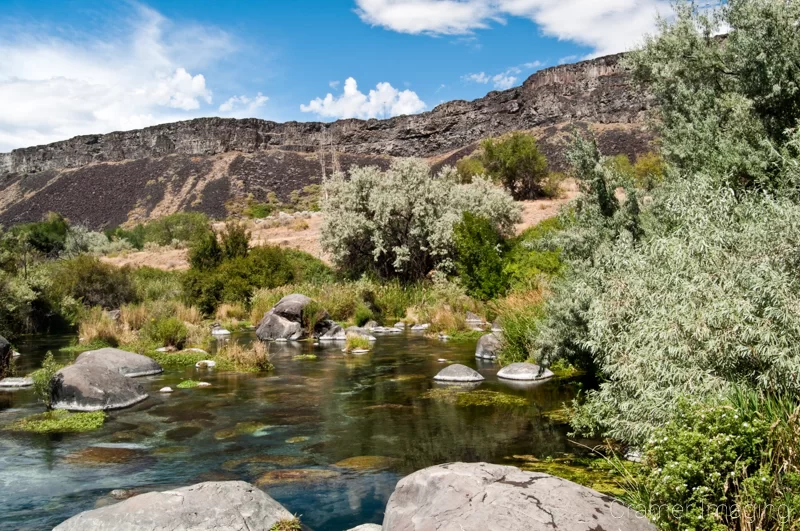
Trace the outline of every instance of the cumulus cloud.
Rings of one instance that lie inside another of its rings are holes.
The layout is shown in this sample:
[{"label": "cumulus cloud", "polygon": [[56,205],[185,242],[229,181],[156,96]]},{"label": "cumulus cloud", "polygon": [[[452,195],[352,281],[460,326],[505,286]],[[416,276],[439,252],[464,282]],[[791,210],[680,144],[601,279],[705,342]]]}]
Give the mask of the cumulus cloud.
[{"label": "cumulus cloud", "polygon": [[252,115],[256,110],[264,105],[269,99],[260,92],[255,97],[251,98],[244,95],[232,97],[219,106],[218,110],[222,113],[232,113],[243,116]]},{"label": "cumulus cloud", "polygon": [[506,90],[516,85],[519,80],[518,76],[527,70],[532,70],[544,66],[544,63],[537,61],[523,63],[522,65],[509,67],[503,72],[492,75],[488,75],[484,72],[468,74],[462,77],[464,82],[469,83],[487,84],[491,81],[495,89],[500,90]]},{"label": "cumulus cloud", "polygon": [[564,40],[572,41],[592,48],[595,55],[624,51],[637,44],[643,35],[655,29],[655,18],[657,14],[668,15],[672,10],[667,0],[419,0],[356,0],[358,14],[364,22],[402,33],[445,35],[469,34],[478,29],[488,28],[492,22],[502,23],[509,17],[524,17],[536,23],[544,34]]},{"label": "cumulus cloud", "polygon": [[345,81],[343,93],[337,97],[330,93],[323,98],[316,98],[307,105],[300,105],[301,112],[315,113],[321,117],[332,118],[359,118],[363,119],[388,117],[407,114],[414,114],[422,111],[427,107],[414,91],[406,90],[400,91],[387,82],[378,83],[374,89],[365,94],[359,90],[355,79],[351,77]]},{"label": "cumulus cloud", "polygon": [[[235,47],[228,35],[214,28],[195,25],[176,25],[154,10],[134,3],[122,26],[104,35],[71,33],[68,41],[58,31],[45,28],[0,27],[0,153],[19,147],[51,142],[79,135],[130,129],[207,114],[214,95],[202,70],[234,51]],[[260,105],[258,98],[232,101],[231,105]]]}]

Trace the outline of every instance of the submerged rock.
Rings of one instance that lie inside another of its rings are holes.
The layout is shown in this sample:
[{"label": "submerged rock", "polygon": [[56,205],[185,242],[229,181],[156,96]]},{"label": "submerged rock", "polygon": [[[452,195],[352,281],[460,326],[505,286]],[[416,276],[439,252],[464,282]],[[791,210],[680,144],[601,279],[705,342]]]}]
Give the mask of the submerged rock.
[{"label": "submerged rock", "polygon": [[104,348],[98,350],[88,351],[79,355],[75,362],[76,365],[81,364],[90,364],[103,367],[110,370],[118,372],[124,376],[129,377],[137,377],[158,374],[164,371],[162,368],[154,359],[139,354],[113,348]]},{"label": "submerged rock", "polygon": [[29,387],[33,385],[33,381],[32,378],[26,377],[8,377],[0,380],[0,389],[4,388],[9,389],[15,389]]},{"label": "submerged rock", "polygon": [[475,530],[540,531],[555,529],[566,531],[610,530],[619,531],[655,531],[655,527],[640,514],[616,501],[608,496],[560,478],[541,473],[524,472],[515,467],[478,463],[451,463],[424,469],[414,473],[400,481],[388,502],[382,527],[382,531],[426,531],[430,529],[445,531]]},{"label": "submerged rock", "polygon": [[480,359],[492,360],[496,360],[502,345],[500,337],[494,333],[484,335],[480,338],[477,344],[475,356]]},{"label": "submerged rock", "polygon": [[502,368],[497,374],[498,378],[519,381],[539,381],[549,379],[555,375],[548,369],[544,369],[535,364],[522,362],[524,363],[514,363]]},{"label": "submerged rock", "polygon": [[358,456],[342,460],[334,464],[334,466],[341,468],[358,471],[381,470],[389,469],[398,462],[397,458],[382,456]]},{"label": "submerged rock", "polygon": [[65,456],[65,460],[73,464],[90,465],[103,465],[124,464],[136,459],[146,457],[146,454],[142,450],[120,446],[109,447],[103,446],[92,446]]},{"label": "submerged rock", "polygon": [[53,409],[63,409],[75,411],[94,411],[126,408],[144,400],[149,397],[141,385],[115,371],[102,366],[91,363],[81,363],[66,367],[57,372],[51,382],[51,401]]},{"label": "submerged rock", "polygon": [[268,531],[281,520],[291,520],[295,517],[281,505],[264,492],[247,483],[240,481],[202,483],[178,489],[142,494],[113,505],[81,513],[57,526],[53,531],[109,531],[123,529],[127,531],[159,531],[167,529],[230,530]]},{"label": "submerged rock", "polygon": [[285,470],[275,470],[265,473],[257,479],[256,485],[260,487],[289,483],[315,482],[335,478],[341,475],[338,471],[319,469],[287,469]]},{"label": "submerged rock", "polygon": [[479,373],[473,369],[461,364],[452,364],[440,371],[434,378],[434,380],[448,382],[476,382],[483,381],[484,377]]}]

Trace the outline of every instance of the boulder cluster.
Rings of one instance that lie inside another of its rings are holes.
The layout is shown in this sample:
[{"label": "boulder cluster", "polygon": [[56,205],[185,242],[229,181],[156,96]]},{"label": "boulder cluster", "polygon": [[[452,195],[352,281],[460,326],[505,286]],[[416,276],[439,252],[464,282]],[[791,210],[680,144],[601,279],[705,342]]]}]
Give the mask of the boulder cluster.
[{"label": "boulder cluster", "polygon": [[[514,467],[480,463],[451,463],[430,467],[413,473],[399,482],[389,500],[382,524],[364,524],[348,531],[542,531],[556,529],[567,531],[613,530],[618,531],[655,531],[655,527],[641,515],[610,497],[566,480],[545,474],[526,472]],[[202,483],[178,489],[136,495],[113,505],[83,512],[58,525],[53,531],[109,531],[123,528],[129,531],[153,531],[165,529],[182,529],[271,531],[296,520],[292,513],[258,488],[241,481]]]}]

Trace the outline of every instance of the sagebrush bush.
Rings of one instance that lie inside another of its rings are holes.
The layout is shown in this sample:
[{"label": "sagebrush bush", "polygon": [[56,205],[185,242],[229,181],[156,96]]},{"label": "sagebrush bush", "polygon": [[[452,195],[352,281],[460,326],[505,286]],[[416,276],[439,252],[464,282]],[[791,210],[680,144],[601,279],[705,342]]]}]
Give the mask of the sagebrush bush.
[{"label": "sagebrush bush", "polygon": [[502,234],[512,234],[514,223],[519,220],[519,208],[507,192],[480,178],[475,179],[469,184],[460,184],[453,168],[446,168],[434,177],[425,161],[414,159],[395,160],[386,172],[374,167],[353,168],[347,180],[339,173],[325,183],[326,200],[323,205],[325,220],[321,236],[321,243],[339,269],[354,279],[370,273],[384,279],[398,279],[406,283],[422,280],[435,269],[449,274],[453,268],[453,227],[467,211],[488,218]]},{"label": "sagebrush bush", "polygon": [[485,140],[481,143],[482,151],[481,161],[486,170],[486,174],[503,184],[516,200],[534,199],[545,194],[545,182],[549,174],[547,160],[539,150],[535,138],[525,132],[513,132],[500,138],[492,138]]}]

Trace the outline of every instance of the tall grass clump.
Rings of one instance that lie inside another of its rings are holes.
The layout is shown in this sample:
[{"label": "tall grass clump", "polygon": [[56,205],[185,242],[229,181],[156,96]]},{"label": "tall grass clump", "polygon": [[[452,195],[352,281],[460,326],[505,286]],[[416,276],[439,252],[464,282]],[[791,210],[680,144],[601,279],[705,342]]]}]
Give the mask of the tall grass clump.
[{"label": "tall grass clump", "polygon": [[364,350],[369,350],[371,346],[369,339],[359,334],[348,333],[346,337],[345,350],[346,352],[350,352]]},{"label": "tall grass clump", "polygon": [[116,347],[123,342],[123,331],[117,322],[110,317],[101,307],[95,307],[85,312],[79,323],[78,330],[78,334],[82,343],[102,343],[112,347]]},{"label": "tall grass clump", "polygon": [[271,364],[267,345],[260,341],[255,341],[246,346],[236,341],[230,341],[223,345],[219,350],[217,356],[233,364],[237,370],[256,371],[262,372],[274,370],[274,366]]}]

